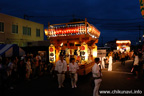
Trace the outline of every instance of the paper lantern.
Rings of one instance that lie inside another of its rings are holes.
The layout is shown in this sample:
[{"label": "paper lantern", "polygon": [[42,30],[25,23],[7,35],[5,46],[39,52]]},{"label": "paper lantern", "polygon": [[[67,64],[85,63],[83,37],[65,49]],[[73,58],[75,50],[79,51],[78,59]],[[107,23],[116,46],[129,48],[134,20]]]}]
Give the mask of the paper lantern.
[{"label": "paper lantern", "polygon": [[54,50],[52,47],[48,50],[51,52],[55,51]]},{"label": "paper lantern", "polygon": [[85,47],[83,46],[81,46],[81,50],[85,50]]}]

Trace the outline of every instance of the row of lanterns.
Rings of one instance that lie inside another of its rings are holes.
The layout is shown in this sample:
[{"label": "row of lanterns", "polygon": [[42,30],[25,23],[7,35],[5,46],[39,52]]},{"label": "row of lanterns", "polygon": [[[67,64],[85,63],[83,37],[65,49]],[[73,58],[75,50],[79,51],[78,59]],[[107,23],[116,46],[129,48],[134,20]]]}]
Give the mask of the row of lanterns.
[{"label": "row of lanterns", "polygon": [[73,27],[61,27],[57,28],[59,27],[48,29],[48,32],[50,36],[55,35],[69,34],[74,34],[81,33],[85,33],[85,26],[77,26]]}]

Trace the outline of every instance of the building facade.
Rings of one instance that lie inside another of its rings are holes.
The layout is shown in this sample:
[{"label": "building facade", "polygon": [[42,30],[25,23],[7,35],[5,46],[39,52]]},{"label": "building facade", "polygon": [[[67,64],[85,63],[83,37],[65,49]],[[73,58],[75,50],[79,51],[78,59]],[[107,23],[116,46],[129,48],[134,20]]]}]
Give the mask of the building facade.
[{"label": "building facade", "polygon": [[140,4],[141,13],[144,18],[144,0],[139,0]]},{"label": "building facade", "polygon": [[43,41],[44,39],[44,26],[45,25],[41,24],[27,20],[15,17],[0,13],[0,44],[16,44],[22,47],[23,47],[27,46],[27,42],[39,41]]}]

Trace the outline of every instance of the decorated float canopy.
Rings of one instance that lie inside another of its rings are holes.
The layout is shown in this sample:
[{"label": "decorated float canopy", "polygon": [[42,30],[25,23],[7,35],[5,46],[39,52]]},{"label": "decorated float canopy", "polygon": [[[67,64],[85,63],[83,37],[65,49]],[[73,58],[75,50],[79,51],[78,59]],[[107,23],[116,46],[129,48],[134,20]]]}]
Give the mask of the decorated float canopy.
[{"label": "decorated float canopy", "polygon": [[68,44],[68,43],[73,45],[83,43],[81,42],[86,42],[89,46],[96,44],[94,43],[98,43],[98,39],[100,35],[100,31],[95,27],[92,24],[88,23],[86,19],[84,20],[86,21],[72,22],[68,23],[54,24],[48,26],[48,29],[45,29],[45,34],[46,34],[49,39],[50,37],[50,43],[54,44],[56,47],[61,45],[62,44]]},{"label": "decorated float canopy", "polygon": [[129,40],[118,40],[116,41],[117,49],[118,50],[122,52],[127,51],[125,52],[130,52],[131,41]]},{"label": "decorated float canopy", "polygon": [[88,62],[91,55],[94,57],[98,56],[97,55],[97,46],[94,44],[98,43],[98,40],[100,35],[100,31],[95,27],[92,24],[88,23],[86,19],[84,20],[86,21],[72,22],[68,23],[54,24],[48,26],[48,29],[45,29],[45,33],[50,40],[51,46],[49,48],[49,60],[51,63],[55,63],[59,58],[58,56],[61,54],[65,55],[65,57],[72,56],[74,56],[74,54],[78,54],[76,55],[81,56],[81,59],[80,59],[82,63]]}]

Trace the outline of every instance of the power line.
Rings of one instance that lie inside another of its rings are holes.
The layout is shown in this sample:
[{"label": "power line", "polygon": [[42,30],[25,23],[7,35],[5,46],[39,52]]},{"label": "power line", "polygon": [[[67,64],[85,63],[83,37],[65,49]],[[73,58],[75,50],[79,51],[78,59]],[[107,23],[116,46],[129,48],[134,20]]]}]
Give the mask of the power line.
[{"label": "power line", "polygon": [[[139,28],[139,26],[144,27],[144,20],[143,18],[139,18],[125,19],[105,19],[105,18],[103,19],[99,18],[87,17],[87,20],[88,18],[91,23],[92,21],[92,24],[101,24],[100,27],[101,28],[108,30],[112,30],[127,31],[132,31],[130,32],[135,31],[139,31],[144,30],[144,28]],[[31,16],[25,15],[25,17],[29,18],[64,18],[68,17],[75,18],[73,17],[77,18],[75,17],[85,18],[84,16],[72,15],[57,16]],[[125,22],[113,23],[108,23],[108,21],[113,21],[111,22],[115,21],[115,22],[119,21],[123,21]],[[135,20],[143,20],[141,21],[133,21]],[[98,21],[100,22],[95,22]],[[57,19],[59,20],[61,19]]]},{"label": "power line", "polygon": [[119,21],[124,20],[124,21],[127,20],[144,20],[143,18],[136,18],[128,19],[130,18],[126,19],[111,19],[99,18],[88,17],[86,16],[87,17],[75,15],[78,17],[91,19],[98,20],[121,20]]},{"label": "power line", "polygon": [[61,17],[59,18],[66,17],[73,17],[71,18],[76,17],[85,18],[89,19],[100,20],[108,20],[113,21],[111,20],[118,21],[125,21],[138,20],[144,20],[143,18],[136,18],[128,19],[130,18],[122,19],[113,19],[101,18],[97,18],[89,17],[85,16],[87,17],[75,15],[73,14],[74,15],[70,15],[58,16],[33,16],[25,15],[28,17],[32,17],[45,18],[52,18]]}]

